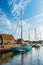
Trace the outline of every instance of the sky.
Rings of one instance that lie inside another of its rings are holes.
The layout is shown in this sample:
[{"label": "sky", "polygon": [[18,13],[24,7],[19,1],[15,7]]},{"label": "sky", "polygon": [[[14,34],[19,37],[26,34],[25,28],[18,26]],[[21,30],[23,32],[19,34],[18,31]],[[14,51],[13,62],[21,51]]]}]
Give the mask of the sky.
[{"label": "sky", "polygon": [[[28,40],[29,38],[29,29],[30,31],[30,40],[35,40],[35,28],[36,30],[36,36],[38,41],[40,38],[40,36],[43,41],[43,0],[0,0],[0,34],[5,33],[6,34],[10,34],[14,35],[15,38],[21,38],[21,16],[22,18],[22,27],[23,25],[22,32],[23,38],[24,40]],[[21,9],[22,11],[22,16],[21,13]]]}]

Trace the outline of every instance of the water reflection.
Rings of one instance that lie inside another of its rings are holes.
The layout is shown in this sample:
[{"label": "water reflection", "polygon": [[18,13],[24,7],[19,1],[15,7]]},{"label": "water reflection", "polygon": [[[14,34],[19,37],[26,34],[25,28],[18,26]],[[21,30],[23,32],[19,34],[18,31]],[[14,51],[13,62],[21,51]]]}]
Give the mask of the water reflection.
[{"label": "water reflection", "polygon": [[32,51],[30,52],[22,53],[21,56],[21,65],[25,65],[29,64],[30,65],[31,63],[30,64],[31,60],[31,55]]},{"label": "water reflection", "polygon": [[28,52],[24,52],[26,53],[22,52],[18,53],[13,52],[3,53],[5,54],[0,54],[0,65],[43,65],[43,47],[39,47],[41,48],[32,48],[32,51]]},{"label": "water reflection", "polygon": [[21,57],[21,65],[23,65],[24,59],[24,54],[22,54]]},{"label": "water reflection", "polygon": [[34,57],[35,61],[35,65],[40,65],[40,46],[39,48],[35,48],[35,59]]},{"label": "water reflection", "polygon": [[12,53],[13,52],[9,52],[7,53],[0,53],[0,63],[5,63],[9,61],[10,61],[10,60]]}]

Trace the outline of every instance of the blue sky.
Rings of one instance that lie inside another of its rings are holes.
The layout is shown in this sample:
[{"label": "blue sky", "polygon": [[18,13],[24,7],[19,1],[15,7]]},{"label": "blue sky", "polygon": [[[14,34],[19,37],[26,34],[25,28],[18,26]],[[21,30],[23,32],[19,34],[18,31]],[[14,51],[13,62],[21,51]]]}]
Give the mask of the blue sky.
[{"label": "blue sky", "polygon": [[[34,30],[36,27],[37,31],[38,38],[39,38],[41,33],[41,39],[43,39],[43,0],[0,0],[0,34],[3,33],[12,34],[16,37],[14,38],[20,38],[20,32],[21,34],[20,30],[21,32],[21,26],[20,28],[21,22],[20,24],[21,20],[20,21],[21,13],[21,6],[22,8],[22,18],[23,32],[23,39],[28,39],[29,37],[29,30],[30,28],[30,32],[31,36],[30,34],[31,40],[34,40],[35,35],[34,33],[35,31]],[[39,31],[40,31],[40,32],[39,33]]]}]

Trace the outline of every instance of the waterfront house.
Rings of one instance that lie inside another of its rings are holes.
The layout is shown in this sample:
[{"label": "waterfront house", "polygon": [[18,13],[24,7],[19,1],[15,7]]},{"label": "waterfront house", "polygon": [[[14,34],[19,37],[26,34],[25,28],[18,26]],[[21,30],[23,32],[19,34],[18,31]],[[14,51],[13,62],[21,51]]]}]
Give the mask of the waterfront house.
[{"label": "waterfront house", "polygon": [[0,34],[0,46],[4,46],[4,48],[9,48],[14,46],[16,42],[16,41],[13,35],[7,34]]}]

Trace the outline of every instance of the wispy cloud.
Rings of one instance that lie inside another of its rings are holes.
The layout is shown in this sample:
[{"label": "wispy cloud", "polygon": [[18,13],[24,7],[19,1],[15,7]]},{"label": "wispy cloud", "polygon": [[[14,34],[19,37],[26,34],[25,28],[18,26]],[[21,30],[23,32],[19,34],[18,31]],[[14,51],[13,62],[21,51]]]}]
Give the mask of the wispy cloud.
[{"label": "wispy cloud", "polygon": [[[23,11],[25,7],[29,4],[31,0],[24,0],[26,1],[22,0],[17,4],[17,3],[13,5],[13,9],[12,12],[13,14],[16,10],[17,14],[19,10],[20,12],[22,6]],[[14,2],[15,2],[15,1],[14,0]]]},{"label": "wispy cloud", "polygon": [[2,30],[3,29],[0,29],[0,33]]},{"label": "wispy cloud", "polygon": [[[1,10],[0,11],[0,15],[1,13],[0,20],[0,28],[4,29],[4,28],[9,28],[11,27],[11,23],[4,12]],[[3,25],[5,27],[3,28]]]},{"label": "wispy cloud", "polygon": [[41,36],[42,41],[43,39],[43,26],[38,27],[37,29],[39,32],[39,38]]},{"label": "wispy cloud", "polygon": [[[30,38],[31,40],[35,40],[35,27],[37,29],[36,34],[37,32],[37,40],[39,40],[40,39],[40,35],[41,33],[41,38],[42,40],[43,38],[43,13],[42,13],[38,15],[37,15],[23,21],[27,22],[27,26],[29,24],[30,24]],[[26,38],[27,40],[28,38],[29,32],[27,32],[27,29],[26,30],[27,34],[24,32],[27,37]],[[27,27],[29,26],[25,27],[27,28]],[[25,35],[24,38],[25,39]],[[33,27],[33,28],[32,29],[32,27]],[[25,29],[25,28],[24,27],[24,29]],[[28,28],[28,29],[29,29],[29,28]]]},{"label": "wispy cloud", "polygon": [[37,18],[43,16],[43,13],[41,13],[37,15],[25,20],[26,21],[28,22],[29,21]]},{"label": "wispy cloud", "polygon": [[[20,16],[21,9],[22,7],[22,12],[23,14],[26,7],[31,1],[32,0],[9,0],[9,6],[11,6],[11,13],[15,16],[16,14],[16,16]],[[18,17],[16,17],[16,18],[17,18]]]},{"label": "wispy cloud", "polygon": [[[0,25],[2,25],[0,26],[0,31],[6,32],[7,31],[8,34],[10,30],[10,35],[12,30],[12,34],[14,34],[15,37],[16,39],[17,37],[20,38],[21,37],[21,22],[18,23],[18,25],[17,25],[17,23],[14,23],[9,20],[8,19],[5,14],[2,11],[0,12],[2,16],[0,16]],[[27,40],[26,39],[29,39],[29,28],[31,28],[32,27],[32,24],[31,23],[28,23],[33,20],[33,21],[37,19],[37,21],[36,22],[38,22],[39,19],[36,18],[40,18],[41,17],[42,20],[43,20],[41,16],[43,16],[43,13],[40,14],[31,18],[26,20],[22,20],[22,25],[23,25],[23,39]],[[35,36],[34,30],[33,29],[30,31],[30,38],[31,38],[31,40],[34,40],[34,36]],[[41,35],[43,35],[43,26],[38,28],[38,31],[40,29],[41,32]],[[40,36],[40,34],[37,35]],[[2,28],[4,26],[4,28]],[[16,29],[16,27],[18,28]],[[17,32],[15,33],[15,31]],[[6,28],[6,31],[5,28]],[[41,21],[41,20],[40,20]],[[28,22],[29,21],[29,22]],[[2,27],[1,26],[2,26]],[[18,26],[18,27],[17,27]],[[4,30],[4,31],[3,30]],[[32,33],[31,33],[32,32]],[[15,34],[14,33],[15,33]],[[43,38],[43,37],[42,37]]]},{"label": "wispy cloud", "polygon": [[[28,33],[30,26],[31,28],[31,24],[29,24],[29,23],[22,20],[22,31],[23,39],[28,39],[28,37],[29,31]],[[16,32],[16,33],[15,37],[18,38],[16,37],[20,38],[21,36],[21,22],[19,22],[18,25]]]},{"label": "wispy cloud", "polygon": [[[23,11],[22,12],[23,12],[24,16],[27,14],[24,14],[24,12],[27,5],[29,5],[30,3],[33,5],[31,2],[31,0],[9,0],[9,1],[6,1],[7,3],[6,3],[7,4],[6,6],[4,5],[2,10],[0,9],[0,31],[5,32],[5,33],[10,33],[10,34],[12,33],[12,34],[14,34],[15,38],[17,38],[17,36],[20,38],[21,37],[21,21],[20,21],[21,6]],[[37,15],[32,12],[32,14],[34,14],[32,15],[33,17],[30,18],[28,18],[28,16],[27,16],[28,19],[25,20],[26,19],[22,20],[22,25],[23,25],[23,39],[30,39],[28,37],[29,36],[29,27],[31,29],[31,31],[30,31],[30,37],[31,37],[31,40],[34,40],[34,36],[35,36],[34,29],[35,27],[37,27],[37,29],[41,31],[41,36],[43,40],[43,13],[41,13]],[[28,10],[30,9],[31,10],[32,7],[35,12],[34,8],[32,6],[29,9],[27,9]],[[41,7],[42,7],[42,5],[40,6],[40,9],[42,9]],[[37,35],[40,36],[40,34]],[[2,11],[4,9],[4,11]],[[31,12],[29,12],[31,14]],[[34,17],[33,15],[35,15]],[[12,20],[10,20],[12,18]],[[15,19],[17,20],[15,21]],[[31,29],[33,27],[33,29]],[[15,31],[17,32],[15,33]],[[37,31],[39,33],[38,31]],[[33,2],[33,1],[32,1]],[[6,9],[7,9],[7,10]],[[27,11],[26,11],[27,12]],[[11,15],[10,14],[11,14]],[[9,15],[10,15],[10,16]],[[25,17],[24,17],[25,18]],[[19,19],[19,20],[18,19]],[[18,20],[18,21],[17,21]],[[11,22],[12,21],[12,22]]]}]

